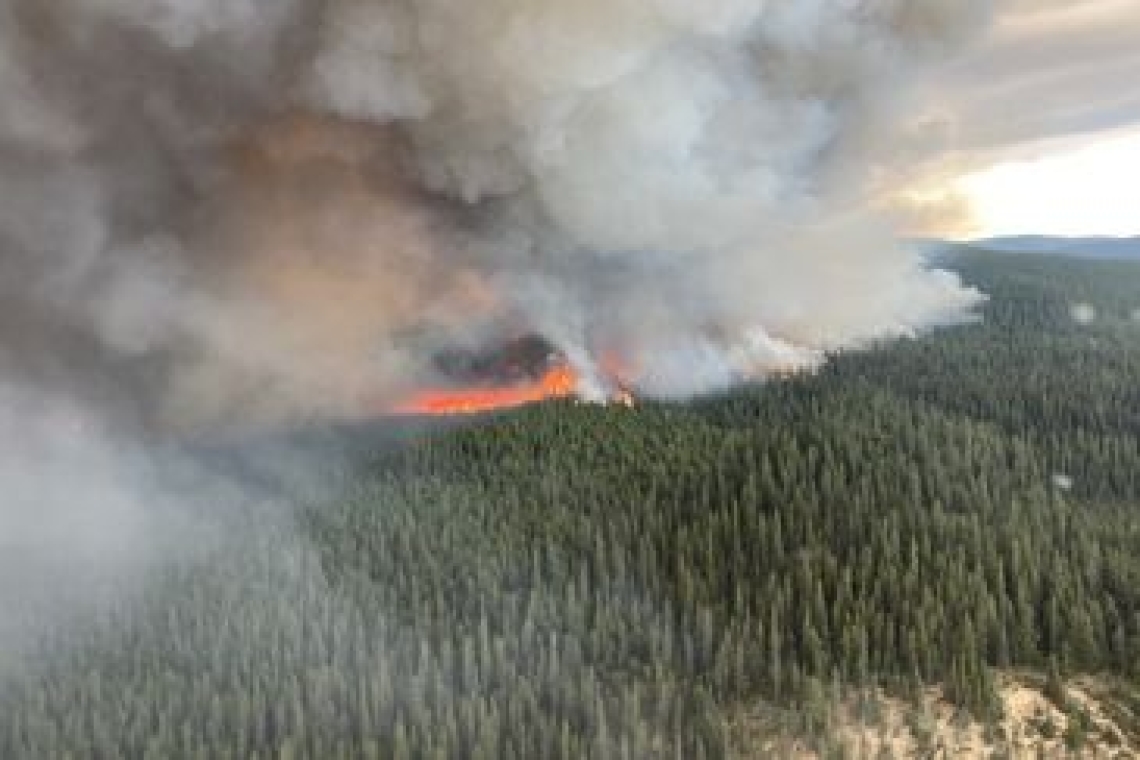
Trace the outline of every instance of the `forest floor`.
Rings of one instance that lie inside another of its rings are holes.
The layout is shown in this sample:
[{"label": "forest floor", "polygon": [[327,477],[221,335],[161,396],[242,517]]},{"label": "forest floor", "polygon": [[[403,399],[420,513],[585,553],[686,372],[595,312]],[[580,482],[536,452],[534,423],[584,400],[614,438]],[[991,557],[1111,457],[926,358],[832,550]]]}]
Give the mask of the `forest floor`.
[{"label": "forest floor", "polygon": [[1063,757],[1121,759],[1140,758],[1140,694],[1109,677],[1080,677],[1065,684],[1065,705],[1049,697],[1044,676],[1026,671],[1000,673],[997,687],[1002,703],[1002,719],[987,725],[949,703],[940,688],[926,688],[918,704],[877,691],[845,696],[837,705],[833,699],[826,711],[828,727],[825,739],[808,740],[783,732],[769,709],[756,707],[741,711],[733,718],[730,733],[735,738],[732,756],[735,760],[755,760],[774,757],[802,759],[838,757],[857,759],[900,758],[1027,759]]}]

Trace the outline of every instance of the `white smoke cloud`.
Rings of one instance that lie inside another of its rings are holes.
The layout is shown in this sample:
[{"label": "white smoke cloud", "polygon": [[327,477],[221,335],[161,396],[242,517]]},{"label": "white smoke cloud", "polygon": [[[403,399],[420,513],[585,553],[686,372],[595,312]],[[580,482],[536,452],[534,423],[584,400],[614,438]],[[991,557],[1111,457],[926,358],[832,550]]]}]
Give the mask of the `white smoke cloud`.
[{"label": "white smoke cloud", "polygon": [[866,212],[871,191],[896,172],[894,130],[913,78],[939,62],[985,16],[981,0],[204,0],[6,0],[0,11],[0,425],[25,432],[0,445],[0,667],[27,577],[59,576],[55,591],[86,577],[117,577],[184,534],[177,519],[156,518],[156,505],[210,500],[201,487],[190,499],[151,478],[147,444],[125,430],[197,431],[373,414],[431,376],[434,342],[421,338],[427,327],[474,345],[534,330],[558,346],[601,394],[606,353],[616,353],[649,394],[684,397],[762,373],[814,366],[826,352],[961,319],[978,297],[949,274],[929,271]]},{"label": "white smoke cloud", "polygon": [[64,5],[70,5],[70,14],[78,18],[109,19],[147,30],[173,48],[186,49],[209,37],[220,37],[244,45],[263,45],[282,29],[297,10],[297,0],[63,0]]},{"label": "white smoke cloud", "polygon": [[1094,305],[1086,303],[1074,303],[1070,305],[1070,316],[1073,321],[1080,325],[1092,325],[1098,318],[1098,311]]},{"label": "white smoke cloud", "polygon": [[604,347],[636,357],[646,391],[684,395],[778,366],[784,350],[755,354],[755,336],[787,349],[788,362],[812,364],[822,352],[960,319],[978,297],[950,276],[928,271],[865,212],[909,85],[983,21],[988,3],[944,0],[760,3],[758,0],[14,0],[4,10],[0,47],[0,249],[20,337],[0,337],[21,367],[16,374],[36,381],[87,387],[84,372],[106,377],[101,393],[144,406],[143,418],[177,423],[358,413],[422,380],[431,360],[402,337],[425,323],[470,332],[470,324],[490,318],[554,341],[588,376]]},{"label": "white smoke cloud", "polygon": [[[666,355],[695,355],[686,346],[702,345],[710,371],[690,368],[692,390],[705,384],[695,379],[728,362],[725,344],[713,360],[710,330],[734,345],[758,328],[809,353],[956,319],[977,299],[946,274],[926,272],[869,224],[833,221],[837,197],[850,204],[875,157],[859,153],[860,131],[881,125],[873,118],[905,80],[898,72],[917,67],[977,25],[985,3],[768,3],[729,1],[700,5],[677,2],[497,2],[480,3],[402,2],[341,4],[356,32],[328,35],[318,61],[317,102],[336,106],[345,116],[396,120],[411,134],[420,170],[429,187],[469,203],[493,201],[507,209],[499,215],[525,242],[552,281],[544,290],[561,290],[565,321],[580,324],[583,312],[606,312],[623,307],[582,297],[583,283],[606,266],[631,266],[636,272],[612,298],[642,303],[663,289],[662,278],[682,272],[702,301],[697,320],[669,319],[677,351],[666,350],[658,333],[643,336],[661,367],[647,369],[648,375],[675,376]],[[537,323],[554,322],[545,297],[528,305]]]},{"label": "white smoke cloud", "polygon": [[[87,407],[67,399],[0,380],[0,424],[7,433],[0,446],[0,688],[9,676],[36,664],[36,643],[46,632],[71,625],[83,614],[94,613],[113,600],[121,602],[141,588],[140,578],[162,563],[192,555],[205,535],[206,523],[195,517],[186,494],[159,486],[153,460],[137,442],[114,434]],[[207,505],[217,496],[216,481],[194,478],[194,503]]]}]

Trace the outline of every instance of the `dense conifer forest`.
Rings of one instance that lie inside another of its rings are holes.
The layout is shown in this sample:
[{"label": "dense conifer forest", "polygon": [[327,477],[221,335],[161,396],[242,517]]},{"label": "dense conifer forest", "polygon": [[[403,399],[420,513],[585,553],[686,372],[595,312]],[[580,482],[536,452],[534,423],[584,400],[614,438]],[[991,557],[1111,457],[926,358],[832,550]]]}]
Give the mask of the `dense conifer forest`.
[{"label": "dense conifer forest", "polygon": [[735,751],[729,716],[739,709],[762,710],[780,730],[826,746],[828,703],[859,690],[912,700],[933,684],[974,720],[993,723],[1002,717],[995,679],[1007,671],[1036,672],[1063,701],[1066,681],[1082,675],[1104,678],[1137,708],[1140,682],[1140,265],[1136,264],[974,253],[951,263],[991,297],[979,322],[835,357],[822,371],[688,403],[643,403],[633,410],[557,402],[379,444],[366,429],[352,432],[352,456],[320,473],[321,487],[288,510],[265,504],[218,508],[213,516],[223,527],[185,557],[161,563],[137,589],[41,641],[41,653],[0,687],[1,758],[640,758],[713,759]]}]

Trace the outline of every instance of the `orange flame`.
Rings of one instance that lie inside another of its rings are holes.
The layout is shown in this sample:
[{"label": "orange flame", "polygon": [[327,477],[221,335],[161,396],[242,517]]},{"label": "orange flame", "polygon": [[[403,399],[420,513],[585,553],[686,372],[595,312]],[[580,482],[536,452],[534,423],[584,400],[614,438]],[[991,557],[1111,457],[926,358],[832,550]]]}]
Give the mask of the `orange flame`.
[{"label": "orange flame", "polygon": [[577,374],[569,365],[559,364],[549,369],[541,378],[528,383],[494,387],[474,387],[458,389],[435,389],[422,391],[394,407],[393,413],[405,415],[441,415],[472,414],[516,407],[551,399],[566,398],[575,395],[579,379]]}]

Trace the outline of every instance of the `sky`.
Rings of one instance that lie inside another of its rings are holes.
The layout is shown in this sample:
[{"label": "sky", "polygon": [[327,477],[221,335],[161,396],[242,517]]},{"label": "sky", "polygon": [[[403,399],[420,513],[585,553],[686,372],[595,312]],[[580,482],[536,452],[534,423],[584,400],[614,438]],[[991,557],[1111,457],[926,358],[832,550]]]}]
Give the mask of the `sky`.
[{"label": "sky", "polygon": [[905,194],[927,213],[915,223],[923,232],[956,238],[1028,233],[1067,235],[1140,235],[1140,84],[1140,0],[1014,0],[987,35],[948,66],[928,92],[922,117],[930,135],[944,139]]},{"label": "sky", "polygon": [[1027,233],[1067,236],[1097,235],[1128,236],[1140,234],[1140,194],[1136,191],[1140,172],[1140,130],[1130,130],[1121,134],[1095,135],[1077,145],[1059,150],[1040,149],[1035,156],[1024,159],[1003,161],[991,167],[970,174],[957,181],[958,189],[972,201],[974,222],[985,236]]}]

